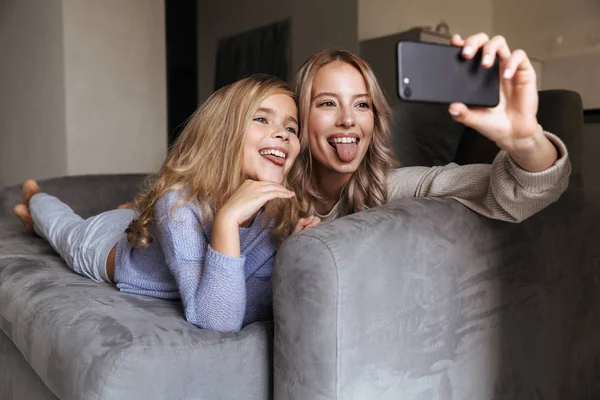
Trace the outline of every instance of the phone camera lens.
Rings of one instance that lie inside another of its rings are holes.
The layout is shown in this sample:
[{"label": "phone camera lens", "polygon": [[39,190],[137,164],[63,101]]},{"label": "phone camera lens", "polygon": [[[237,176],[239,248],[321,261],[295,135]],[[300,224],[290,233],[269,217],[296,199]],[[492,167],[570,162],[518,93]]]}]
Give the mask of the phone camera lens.
[{"label": "phone camera lens", "polygon": [[403,93],[406,98],[410,98],[412,96],[412,92],[411,88],[407,86],[407,87],[404,88]]}]

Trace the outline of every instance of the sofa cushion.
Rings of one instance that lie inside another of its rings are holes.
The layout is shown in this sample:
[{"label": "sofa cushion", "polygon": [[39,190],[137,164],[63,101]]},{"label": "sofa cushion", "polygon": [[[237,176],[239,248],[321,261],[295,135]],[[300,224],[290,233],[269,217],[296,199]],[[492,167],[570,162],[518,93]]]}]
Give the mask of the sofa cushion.
[{"label": "sofa cushion", "polygon": [[445,165],[454,161],[456,152],[463,134],[464,126],[452,120],[446,105],[418,103],[401,102],[392,107],[394,123],[392,138],[395,152],[402,166],[432,166]]},{"label": "sofa cushion", "polygon": [[0,399],[7,400],[33,399],[38,400],[59,400],[53,395],[26,361],[10,339],[0,330],[0,360],[2,360],[0,371]]}]

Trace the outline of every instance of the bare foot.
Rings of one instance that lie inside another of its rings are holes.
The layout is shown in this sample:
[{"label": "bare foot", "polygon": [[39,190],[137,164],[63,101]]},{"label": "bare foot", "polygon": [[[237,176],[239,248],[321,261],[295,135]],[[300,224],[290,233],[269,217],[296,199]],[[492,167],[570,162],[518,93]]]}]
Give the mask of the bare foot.
[{"label": "bare foot", "polygon": [[28,207],[29,207],[29,203],[32,197],[36,194],[40,193],[40,189],[38,184],[35,180],[31,179],[29,179],[24,182],[23,187],[23,204],[24,204]]},{"label": "bare foot", "polygon": [[33,231],[33,221],[29,207],[30,199],[36,194],[40,192],[39,186],[35,180],[28,179],[24,182],[23,187],[23,203],[16,205],[13,209],[14,214],[19,218],[28,231]]},{"label": "bare foot", "polygon": [[18,204],[13,208],[13,212],[20,220],[28,231],[33,231],[33,222],[30,211],[29,212],[29,207],[23,204]]}]

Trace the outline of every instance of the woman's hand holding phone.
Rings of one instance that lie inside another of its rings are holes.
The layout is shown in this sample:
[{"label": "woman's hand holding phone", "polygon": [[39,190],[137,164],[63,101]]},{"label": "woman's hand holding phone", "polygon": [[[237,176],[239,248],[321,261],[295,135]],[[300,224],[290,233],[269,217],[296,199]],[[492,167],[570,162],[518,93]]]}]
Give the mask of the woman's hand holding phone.
[{"label": "woman's hand holding phone", "polygon": [[448,110],[455,120],[476,130],[507,151],[513,160],[524,169],[533,172],[545,170],[554,164],[558,157],[556,148],[545,136],[537,120],[538,97],[535,71],[525,51],[521,50],[511,51],[504,37],[496,36],[490,39],[484,32],[463,39],[458,35],[454,35],[451,40],[452,45],[462,47],[463,58],[471,59],[482,49],[482,66],[489,69],[498,57],[500,64],[500,102],[495,108],[469,108],[461,103],[452,103]]}]

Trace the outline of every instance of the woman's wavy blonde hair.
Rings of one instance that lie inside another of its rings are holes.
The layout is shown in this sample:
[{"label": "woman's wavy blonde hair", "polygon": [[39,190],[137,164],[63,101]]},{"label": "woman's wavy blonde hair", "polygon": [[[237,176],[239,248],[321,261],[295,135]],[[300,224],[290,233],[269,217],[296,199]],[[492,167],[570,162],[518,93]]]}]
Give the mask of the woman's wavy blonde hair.
[{"label": "woman's wavy blonde hair", "polygon": [[350,65],[360,72],[365,82],[371,101],[374,118],[374,132],[367,151],[357,170],[353,174],[341,195],[343,203],[347,205],[347,209],[342,211],[346,214],[357,212],[386,203],[388,198],[386,182],[386,175],[390,169],[399,165],[391,146],[391,110],[372,70],[368,64],[357,56],[344,50],[326,49],[315,54],[300,68],[295,78],[294,87],[298,102],[301,128],[300,133],[301,150],[297,162],[290,172],[290,180],[296,192],[296,197],[306,215],[314,215],[316,202],[323,199],[316,188],[314,179],[312,155],[308,143],[308,120],[311,107],[311,97],[313,82],[316,75],[321,68],[333,62],[342,62]]},{"label": "woman's wavy blonde hair", "polygon": [[[242,172],[243,145],[247,131],[261,102],[268,97],[275,94],[285,94],[295,99],[294,95],[287,84],[276,78],[266,75],[254,75],[217,90],[203,103],[189,119],[185,127],[158,172],[147,180],[144,190],[136,196],[135,205],[140,214],[138,218],[132,222],[126,230],[128,241],[135,246],[144,247],[152,241],[148,228],[154,219],[155,205],[158,199],[170,191],[183,189],[184,196],[179,205],[195,201],[203,218],[204,224],[212,220],[214,214],[242,184],[244,179]],[[291,233],[298,216],[298,203],[294,200],[285,200],[279,199],[268,202],[264,209],[263,214],[273,230],[275,241],[279,242]],[[283,184],[286,188],[291,188],[285,176]]]}]

